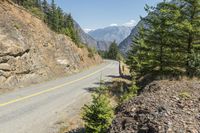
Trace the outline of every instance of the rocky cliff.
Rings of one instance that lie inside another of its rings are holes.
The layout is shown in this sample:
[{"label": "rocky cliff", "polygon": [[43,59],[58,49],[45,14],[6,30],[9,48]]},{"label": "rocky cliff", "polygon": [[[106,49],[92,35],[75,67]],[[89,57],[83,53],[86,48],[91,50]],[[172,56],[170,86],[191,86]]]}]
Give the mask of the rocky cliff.
[{"label": "rocky cliff", "polygon": [[200,129],[200,81],[171,81],[165,80],[167,81],[155,81],[145,87],[139,96],[135,97],[135,98],[119,107],[117,115],[111,126],[110,133],[199,133]]},{"label": "rocky cliff", "polygon": [[21,87],[51,79],[73,73],[79,71],[79,70],[101,62],[101,58],[97,55],[91,58],[87,55],[89,54],[86,48],[79,48],[66,36],[57,34],[53,32],[39,19],[35,17],[24,9],[20,7],[9,2],[0,1],[0,89],[9,89]]}]

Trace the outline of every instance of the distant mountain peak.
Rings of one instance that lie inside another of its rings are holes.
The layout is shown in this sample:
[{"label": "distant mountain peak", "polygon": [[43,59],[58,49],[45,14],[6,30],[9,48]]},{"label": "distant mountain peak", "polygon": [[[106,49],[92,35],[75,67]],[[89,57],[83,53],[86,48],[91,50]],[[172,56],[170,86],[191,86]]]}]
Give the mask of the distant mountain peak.
[{"label": "distant mountain peak", "polygon": [[88,32],[88,34],[98,41],[100,41],[111,42],[115,40],[118,44],[119,43],[123,40],[131,33],[132,27],[125,26],[121,25],[122,26],[117,26],[113,24],[113,25],[107,27],[94,30]]}]

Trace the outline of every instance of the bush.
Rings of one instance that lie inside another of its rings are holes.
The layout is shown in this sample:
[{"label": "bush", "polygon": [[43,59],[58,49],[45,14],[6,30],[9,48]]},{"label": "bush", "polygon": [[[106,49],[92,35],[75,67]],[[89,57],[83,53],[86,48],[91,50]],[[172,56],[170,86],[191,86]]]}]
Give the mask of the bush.
[{"label": "bush", "polygon": [[192,53],[189,58],[189,67],[187,71],[189,76],[191,77],[195,76],[200,77],[200,54],[198,53],[192,52]]},{"label": "bush", "polygon": [[17,30],[20,29],[20,25],[18,24],[15,24],[13,25]]},{"label": "bush", "polygon": [[36,7],[31,7],[33,8],[29,8],[30,12],[31,12],[35,15],[41,19],[44,19],[44,14],[40,9]]},{"label": "bush", "polygon": [[108,99],[105,95],[97,94],[99,95],[93,95],[92,102],[92,104],[90,105],[85,105],[83,108],[83,117],[82,117],[85,122],[85,129],[86,133],[106,133],[108,129],[111,124],[114,114],[113,110]]},{"label": "bush", "polygon": [[135,84],[131,84],[133,85],[127,89],[123,94],[120,99],[120,103],[123,103],[128,101],[132,98],[136,96],[138,92],[138,88]]},{"label": "bush", "polygon": [[95,48],[91,48],[87,47],[88,51],[88,57],[93,58],[96,53],[97,53]]}]

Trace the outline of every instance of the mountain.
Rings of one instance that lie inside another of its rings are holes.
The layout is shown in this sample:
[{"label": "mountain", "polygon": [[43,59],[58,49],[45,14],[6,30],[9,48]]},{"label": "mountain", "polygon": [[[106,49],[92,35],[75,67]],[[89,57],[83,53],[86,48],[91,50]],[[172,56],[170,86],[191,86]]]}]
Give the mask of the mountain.
[{"label": "mountain", "polygon": [[139,27],[143,25],[143,21],[140,21],[132,30],[130,34],[129,34],[127,38],[126,38],[119,44],[119,48],[122,53],[125,54],[129,51],[127,50],[130,50],[130,47],[132,43],[133,37],[138,33]]},{"label": "mountain", "polygon": [[84,44],[85,44],[90,47],[94,48],[99,49],[98,46],[98,42],[88,34],[84,32],[84,31],[76,21],[74,19],[74,24],[75,28],[78,32],[79,38],[80,36],[80,41]]},{"label": "mountain", "polygon": [[109,47],[110,42],[114,41],[114,40],[118,43],[119,43],[127,37],[130,33],[132,28],[131,27],[123,26],[110,26],[105,28],[99,29],[98,29],[88,32],[88,34],[94,38],[96,40],[101,42],[105,42],[103,43],[107,45],[104,47]]},{"label": "mountain", "polygon": [[32,84],[41,82],[76,72],[80,70],[99,63],[103,60],[97,55],[92,56],[94,57],[89,57],[89,53],[90,54],[86,48],[79,48],[74,44],[70,38],[64,35],[53,32],[48,27],[43,21],[39,19],[22,7],[16,5],[11,2],[4,1],[0,1],[0,66],[0,89],[9,88],[9,89],[26,86]]}]

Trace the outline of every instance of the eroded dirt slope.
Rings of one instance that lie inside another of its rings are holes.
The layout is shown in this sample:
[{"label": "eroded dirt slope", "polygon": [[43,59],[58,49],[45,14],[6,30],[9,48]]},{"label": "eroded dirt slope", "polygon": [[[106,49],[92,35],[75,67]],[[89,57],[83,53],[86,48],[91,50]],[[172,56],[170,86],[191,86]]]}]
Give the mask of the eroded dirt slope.
[{"label": "eroded dirt slope", "polygon": [[88,57],[88,51],[83,48],[78,48],[68,37],[63,35],[59,35],[53,32],[39,19],[30,13],[26,11],[21,7],[12,4],[7,2],[0,1],[0,86],[1,90],[10,89],[21,87],[58,77],[73,73],[88,67],[92,65],[97,64],[102,62],[101,58],[97,54],[92,58]]}]

